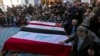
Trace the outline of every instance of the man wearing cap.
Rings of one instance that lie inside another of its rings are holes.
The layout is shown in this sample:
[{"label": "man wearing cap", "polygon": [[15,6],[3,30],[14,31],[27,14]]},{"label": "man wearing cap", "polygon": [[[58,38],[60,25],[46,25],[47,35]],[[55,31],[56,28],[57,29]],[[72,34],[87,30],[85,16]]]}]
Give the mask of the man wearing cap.
[{"label": "man wearing cap", "polygon": [[80,25],[77,29],[77,31],[75,35],[64,41],[60,42],[60,44],[69,43],[67,42],[72,42],[73,40],[73,49],[71,53],[70,52],[70,56],[94,56],[94,41],[91,36],[88,36],[87,31],[87,29],[85,27],[81,26]]}]

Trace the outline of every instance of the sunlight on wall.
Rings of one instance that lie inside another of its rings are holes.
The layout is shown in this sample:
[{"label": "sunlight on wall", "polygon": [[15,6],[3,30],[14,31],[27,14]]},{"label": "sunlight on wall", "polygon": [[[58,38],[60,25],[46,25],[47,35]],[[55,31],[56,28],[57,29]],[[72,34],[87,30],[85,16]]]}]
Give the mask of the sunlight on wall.
[{"label": "sunlight on wall", "polygon": [[12,5],[11,0],[3,0],[3,4],[6,6],[10,6],[11,8]]},{"label": "sunlight on wall", "polygon": [[18,0],[17,3],[19,5],[21,5],[21,0]]},{"label": "sunlight on wall", "polygon": [[18,5],[18,1],[16,0],[12,0],[12,5],[18,6],[16,5]]}]

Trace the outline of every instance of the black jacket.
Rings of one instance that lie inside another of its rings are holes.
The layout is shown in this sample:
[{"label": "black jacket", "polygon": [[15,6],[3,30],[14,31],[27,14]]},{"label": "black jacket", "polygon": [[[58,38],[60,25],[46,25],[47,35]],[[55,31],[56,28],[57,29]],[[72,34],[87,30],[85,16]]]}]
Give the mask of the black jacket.
[{"label": "black jacket", "polygon": [[[67,30],[67,34],[70,35],[71,35],[72,30],[73,26],[71,25],[70,25]],[[78,26],[77,24],[75,27],[75,33]]]}]

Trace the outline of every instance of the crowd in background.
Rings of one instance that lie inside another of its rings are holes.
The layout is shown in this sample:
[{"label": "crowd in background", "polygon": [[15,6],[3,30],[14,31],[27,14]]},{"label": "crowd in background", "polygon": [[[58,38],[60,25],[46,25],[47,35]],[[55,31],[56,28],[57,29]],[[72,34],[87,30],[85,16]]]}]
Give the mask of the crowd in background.
[{"label": "crowd in background", "polygon": [[34,6],[34,8],[31,4],[28,6],[24,5],[23,7],[19,6],[12,6],[12,8],[8,7],[7,8],[7,12],[5,13],[1,11],[3,10],[0,10],[0,25],[4,27],[20,27],[26,25],[28,25],[26,24],[30,21],[36,20],[37,21],[52,22],[56,23],[60,23],[65,30],[68,35],[74,34],[77,30],[77,27],[80,25],[86,27],[88,30],[93,32],[94,33],[100,38],[100,1],[96,2],[96,0],[91,4],[91,5],[87,3],[83,3],[79,1],[75,1],[72,3],[67,2],[65,3],[51,3],[51,6],[48,7],[48,6],[40,4],[39,6]]},{"label": "crowd in background", "polygon": [[[100,32],[100,4],[99,0],[97,3],[96,0],[91,4],[91,5],[87,3],[83,3],[79,1],[75,1],[72,3],[67,2],[65,3],[51,3],[51,6],[48,7],[48,6],[40,4],[39,6],[34,6],[34,8],[31,4],[28,6],[24,5],[23,7],[21,6],[16,6],[16,7],[12,5],[12,8],[8,7],[7,8],[7,12],[5,13],[1,11],[3,10],[0,10],[0,25],[4,27],[8,27],[12,26],[15,27],[19,27],[25,25],[27,25],[28,22],[34,20],[41,21],[52,22],[57,23],[61,23],[62,25],[68,33],[69,35],[73,32],[69,31],[72,30],[71,28],[73,25],[74,24],[76,29],[78,25],[82,25],[86,27],[98,35],[99,35],[98,32],[99,30]],[[74,21],[78,21],[76,22],[74,23],[76,24],[72,23],[72,19]],[[74,30],[73,33],[75,32]]]}]

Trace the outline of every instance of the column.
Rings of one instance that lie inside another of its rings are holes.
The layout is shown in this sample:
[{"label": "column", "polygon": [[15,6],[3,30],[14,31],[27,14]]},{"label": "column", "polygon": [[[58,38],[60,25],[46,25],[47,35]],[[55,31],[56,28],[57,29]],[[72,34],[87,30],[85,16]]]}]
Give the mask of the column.
[{"label": "column", "polygon": [[26,4],[25,0],[21,0],[21,5],[26,5]]},{"label": "column", "polygon": [[33,7],[34,5],[35,0],[29,0],[29,5],[30,3]]},{"label": "column", "polygon": [[21,0],[18,0],[18,5],[21,5]]}]

